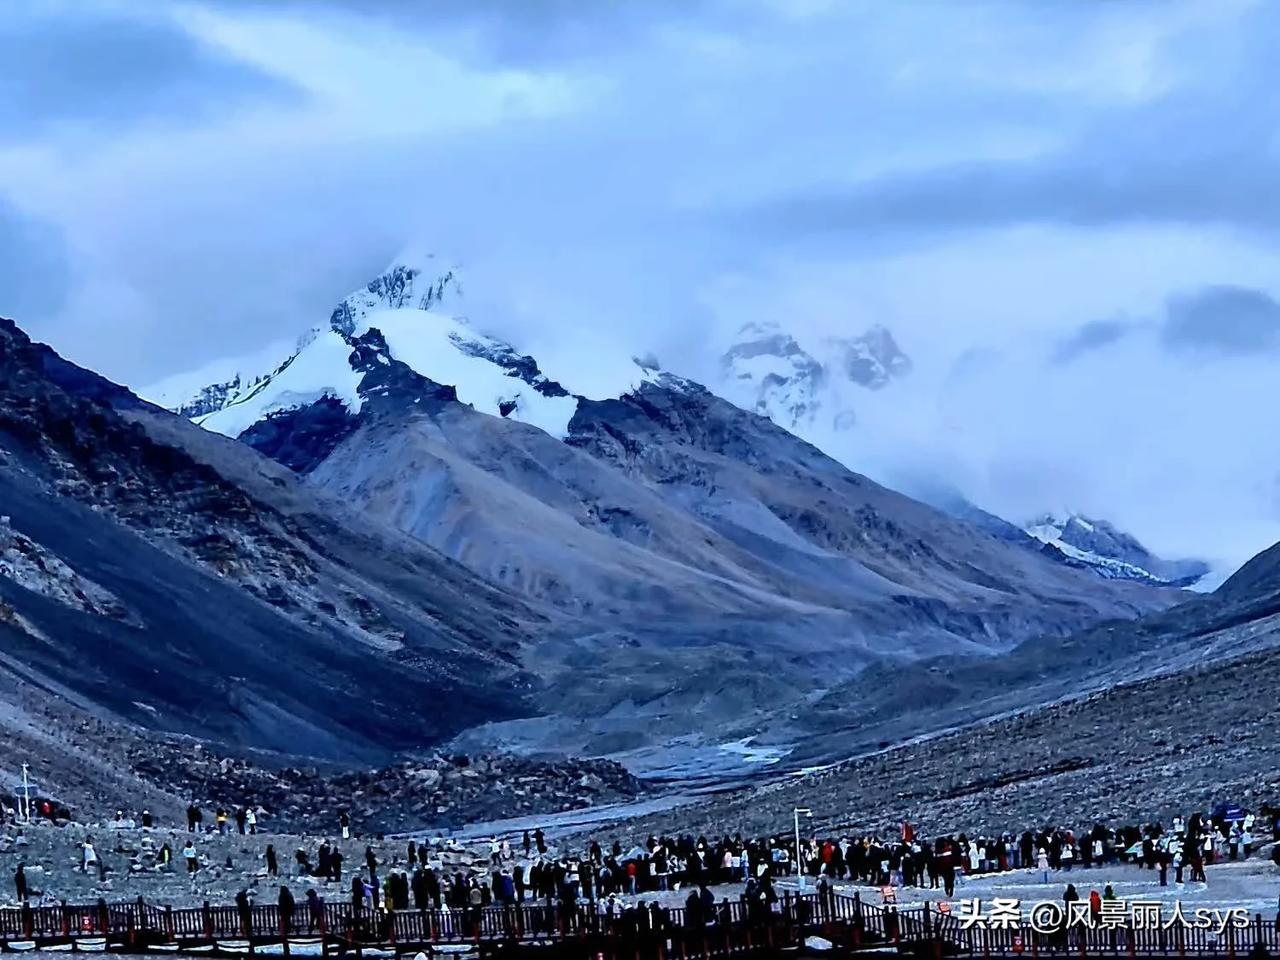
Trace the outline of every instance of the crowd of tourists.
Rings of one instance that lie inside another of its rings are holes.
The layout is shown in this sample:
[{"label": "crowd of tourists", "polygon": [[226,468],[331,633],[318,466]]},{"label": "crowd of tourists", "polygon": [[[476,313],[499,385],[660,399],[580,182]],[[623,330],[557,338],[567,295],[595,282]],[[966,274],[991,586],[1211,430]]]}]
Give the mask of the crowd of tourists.
[{"label": "crowd of tourists", "polygon": [[[533,902],[582,905],[603,915],[619,913],[636,897],[679,890],[686,909],[704,913],[714,907],[708,886],[740,882],[746,906],[767,908],[778,900],[774,879],[798,873],[892,890],[902,886],[940,889],[951,897],[960,877],[1016,870],[1030,871],[1045,884],[1072,869],[1125,862],[1153,871],[1160,883],[1206,882],[1205,866],[1219,860],[1248,859],[1258,847],[1280,839],[1280,811],[1266,805],[1254,812],[1224,805],[1214,811],[1143,825],[1038,828],[995,835],[962,833],[930,837],[909,822],[887,834],[847,833],[801,840],[798,851],[792,836],[747,839],[739,835],[710,840],[704,836],[651,836],[642,844],[626,848],[617,839],[606,847],[594,839],[574,854],[550,848],[541,830],[527,831],[517,840],[490,839],[482,870],[452,840],[405,841],[403,846],[367,845],[359,862],[349,864],[339,843],[323,840],[316,847],[277,852],[278,837],[263,837],[259,876],[306,885],[306,900],[313,913],[327,901],[348,901],[356,912],[419,909],[467,910],[491,905]],[[145,828],[139,848],[130,859],[129,871],[157,870],[198,876],[208,865],[194,836],[161,843],[159,833]],[[257,834],[258,818],[252,810],[217,810],[209,824],[194,804],[187,815],[188,832]],[[105,877],[106,867],[91,834],[80,843],[80,871]],[[279,884],[278,905],[292,917],[296,908],[288,882]],[[350,841],[353,829],[345,811],[334,817],[335,835]],[[13,879],[20,902],[31,893],[21,863]],[[253,891],[247,886],[236,900],[242,909],[253,901]],[[137,825],[119,812],[108,828]],[[153,817],[144,810],[140,826],[154,828]],[[1280,865],[1279,843],[1272,854]]]},{"label": "crowd of tourists", "polygon": [[[1280,839],[1280,812],[1266,805],[1256,812],[1232,808],[1175,817],[1168,823],[1111,827],[1098,823],[1085,830],[1046,828],[997,835],[955,834],[928,838],[908,822],[890,836],[866,834],[801,840],[798,858],[792,837],[745,839],[740,835],[722,838],[650,836],[644,844],[625,849],[617,839],[606,847],[594,839],[577,855],[550,850],[542,831],[525,832],[520,841],[490,840],[487,871],[446,868],[443,857],[450,847],[411,840],[384,865],[371,846],[366,848],[362,865],[344,882],[342,852],[325,841],[313,859],[301,849],[294,856],[294,876],[330,884],[343,883],[353,908],[365,910],[457,909],[536,902],[585,905],[601,914],[618,914],[636,897],[681,890],[685,909],[704,913],[714,907],[708,886],[740,883],[747,907],[769,907],[778,900],[774,879],[802,872],[817,880],[842,880],[889,890],[900,887],[927,887],[953,895],[958,878],[1015,870],[1030,871],[1046,884],[1075,868],[1125,863],[1153,871],[1153,883],[1206,882],[1205,866],[1220,860],[1248,859],[1257,847]],[[266,867],[271,878],[280,874],[274,847],[267,846]],[[320,895],[312,888],[307,895],[313,906]],[[1272,853],[1280,866],[1280,844]]]}]

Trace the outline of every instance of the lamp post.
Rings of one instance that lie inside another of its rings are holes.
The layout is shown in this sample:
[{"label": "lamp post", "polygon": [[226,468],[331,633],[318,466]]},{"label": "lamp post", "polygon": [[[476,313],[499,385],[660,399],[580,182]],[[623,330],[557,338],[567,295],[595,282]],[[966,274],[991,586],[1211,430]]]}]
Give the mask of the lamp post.
[{"label": "lamp post", "polygon": [[797,876],[797,884],[799,889],[804,889],[806,885],[806,880],[803,872],[800,839],[800,828],[799,821],[802,814],[807,817],[811,817],[811,811],[807,808],[793,808],[795,844],[795,864]]}]

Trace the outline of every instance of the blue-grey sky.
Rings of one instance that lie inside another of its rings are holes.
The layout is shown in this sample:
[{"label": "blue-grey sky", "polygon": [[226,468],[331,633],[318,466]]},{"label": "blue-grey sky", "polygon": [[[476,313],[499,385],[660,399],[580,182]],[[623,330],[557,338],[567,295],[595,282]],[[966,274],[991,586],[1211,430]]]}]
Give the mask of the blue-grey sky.
[{"label": "blue-grey sky", "polygon": [[742,323],[769,318],[806,333],[856,332],[883,322],[917,362],[911,379],[865,405],[858,434],[834,441],[843,457],[881,477],[916,469],[945,472],[983,505],[1012,516],[1069,506],[1107,515],[1162,549],[1236,562],[1280,536],[1280,456],[1268,387],[1280,362],[1280,97],[1280,6],[1261,0],[1186,2],[971,3],[808,0],[440,0],[11,0],[0,32],[0,309],[75,359],[136,385],[299,333],[407,244],[432,249],[465,265],[473,320],[569,367],[604,349],[651,350],[709,378],[717,351]]}]

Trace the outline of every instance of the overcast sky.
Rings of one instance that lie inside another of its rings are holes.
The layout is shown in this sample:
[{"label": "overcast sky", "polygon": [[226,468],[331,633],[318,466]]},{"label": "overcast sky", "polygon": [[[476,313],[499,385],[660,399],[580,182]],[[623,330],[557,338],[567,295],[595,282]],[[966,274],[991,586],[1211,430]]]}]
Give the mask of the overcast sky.
[{"label": "overcast sky", "polygon": [[1064,506],[1108,516],[1161,549],[1235,564],[1280,537],[1280,460],[1274,391],[1280,362],[1280,96],[1280,4],[1261,2],[859,3],[818,0],[330,0],[193,2],[9,0],[0,30],[0,310],[78,361],[135,386],[300,333],[407,245],[424,246],[464,265],[472,320],[559,365],[574,366],[598,349],[653,350],[677,371],[709,377],[718,350],[742,322],[773,318],[795,330],[854,333],[883,322],[917,362],[911,380],[868,400],[839,455],[880,478],[912,471],[946,475],[982,505],[1017,519]]}]

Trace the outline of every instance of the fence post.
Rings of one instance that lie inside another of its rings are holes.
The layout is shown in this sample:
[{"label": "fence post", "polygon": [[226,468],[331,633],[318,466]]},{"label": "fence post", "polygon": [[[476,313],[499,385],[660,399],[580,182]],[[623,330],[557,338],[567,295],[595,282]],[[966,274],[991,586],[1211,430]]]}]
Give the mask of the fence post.
[{"label": "fence post", "polygon": [[935,960],[941,960],[942,950],[941,930],[939,929],[936,939],[934,933],[933,924],[929,901],[925,900],[924,904],[923,915],[924,936],[926,941],[932,944]]},{"label": "fence post", "polygon": [[205,936],[208,938],[213,938],[213,923],[210,904],[208,900],[204,900],[202,907],[202,918]]},{"label": "fence post", "polygon": [[175,938],[175,930],[173,920],[173,909],[171,905],[166,905],[165,910],[165,930],[168,940],[171,941]]},{"label": "fence post", "polygon": [[64,898],[60,903],[61,917],[62,921],[61,926],[63,936],[69,936],[71,932],[71,928],[70,917],[67,908],[67,902]]}]

